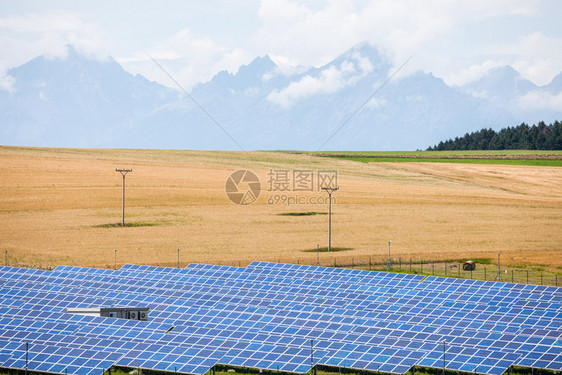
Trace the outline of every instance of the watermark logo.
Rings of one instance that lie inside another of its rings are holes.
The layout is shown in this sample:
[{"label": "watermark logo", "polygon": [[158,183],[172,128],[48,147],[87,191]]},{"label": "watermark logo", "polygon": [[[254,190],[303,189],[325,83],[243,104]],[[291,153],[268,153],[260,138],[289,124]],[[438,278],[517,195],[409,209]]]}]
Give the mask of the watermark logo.
[{"label": "watermark logo", "polygon": [[333,188],[338,186],[337,179],[337,171],[325,171],[303,170],[286,170],[270,169],[268,175],[268,191],[273,192],[294,191],[292,192],[305,191],[320,191],[325,188]]},{"label": "watermark logo", "polygon": [[[330,198],[323,195],[325,189],[337,189],[338,183],[337,171],[294,170],[282,169],[270,169],[267,175],[267,180],[266,189],[270,193],[267,199],[267,204],[272,205],[285,205],[289,206],[294,205],[327,204]],[[241,205],[249,205],[258,199],[261,191],[261,184],[257,175],[250,171],[246,170],[239,170],[232,173],[228,178],[225,185],[225,189],[228,197],[233,203]],[[321,192],[323,194],[315,196],[309,193]]]},{"label": "watermark logo", "polygon": [[225,190],[228,197],[233,203],[241,205],[249,205],[258,199],[261,191],[261,183],[256,174],[248,170],[237,170],[228,176],[225,186]]}]

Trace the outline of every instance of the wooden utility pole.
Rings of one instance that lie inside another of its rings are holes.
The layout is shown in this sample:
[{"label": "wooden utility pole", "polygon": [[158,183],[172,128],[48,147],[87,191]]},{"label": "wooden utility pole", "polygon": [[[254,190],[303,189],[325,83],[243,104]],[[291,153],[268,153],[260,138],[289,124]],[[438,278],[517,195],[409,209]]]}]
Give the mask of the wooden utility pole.
[{"label": "wooden utility pole", "polygon": [[121,173],[122,174],[123,182],[122,201],[122,226],[125,226],[125,178],[126,174],[133,171],[132,169],[116,169],[116,171]]},{"label": "wooden utility pole", "polygon": [[339,190],[339,187],[322,187],[322,190],[324,190],[328,193],[329,197],[329,233],[328,251],[331,252],[331,197],[333,192]]}]

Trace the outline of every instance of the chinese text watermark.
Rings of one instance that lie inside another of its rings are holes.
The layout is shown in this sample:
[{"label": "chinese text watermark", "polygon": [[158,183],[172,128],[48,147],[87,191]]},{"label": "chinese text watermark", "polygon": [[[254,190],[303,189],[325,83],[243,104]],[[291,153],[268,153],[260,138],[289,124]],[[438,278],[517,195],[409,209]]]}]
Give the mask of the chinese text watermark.
[{"label": "chinese text watermark", "polygon": [[[272,205],[287,205],[324,204],[328,204],[328,197],[321,195],[315,196],[310,194],[310,192],[320,192],[327,188],[334,188],[338,186],[338,176],[337,171],[329,170],[294,169],[270,169],[267,174],[267,182],[265,185],[270,194],[267,198],[267,204]],[[262,189],[260,180],[255,173],[247,170],[239,170],[232,173],[227,179],[225,186],[225,190],[228,197],[234,204],[246,205],[250,204],[257,200]]]}]

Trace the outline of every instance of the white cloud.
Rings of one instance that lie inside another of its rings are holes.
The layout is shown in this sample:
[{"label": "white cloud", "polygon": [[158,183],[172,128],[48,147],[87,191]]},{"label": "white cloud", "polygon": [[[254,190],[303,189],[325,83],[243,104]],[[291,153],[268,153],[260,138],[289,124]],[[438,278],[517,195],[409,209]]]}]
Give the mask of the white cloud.
[{"label": "white cloud", "polygon": [[305,73],[311,66],[295,65],[293,64],[290,59],[282,55],[273,55],[269,54],[270,58],[274,61],[277,66],[274,73],[277,73],[286,76],[291,76]]},{"label": "white cloud", "polygon": [[[4,35],[0,40],[1,46],[9,48],[14,53],[10,54],[13,59],[25,62],[34,57],[41,55],[51,58],[58,58],[65,57],[67,53],[66,45],[71,45],[83,54],[93,55],[101,59],[106,58],[113,45],[108,34],[94,22],[81,14],[56,11],[57,12],[30,13],[19,16],[11,16],[0,18],[0,29]],[[6,58],[8,53],[2,54]]]},{"label": "white cloud", "polygon": [[0,19],[0,28],[4,29],[8,29],[14,32],[28,33],[41,32],[66,32],[78,30],[83,26],[83,22],[78,18],[72,14],[59,12],[53,12],[47,14],[31,13],[21,16],[16,16],[12,15]]},{"label": "white cloud", "polygon": [[34,58],[41,55],[50,58],[64,58],[68,52],[67,46],[71,45],[81,53],[101,59],[107,58],[111,44],[107,35],[93,23],[89,23],[76,14],[57,12],[48,12],[44,13],[30,13],[23,15],[0,18],[0,48],[3,52],[0,56],[0,88],[10,89],[14,83],[13,78],[6,75],[8,69],[21,65]]},{"label": "white cloud", "polygon": [[152,56],[184,89],[188,90],[198,83],[210,80],[218,71],[225,70],[235,73],[241,65],[249,62],[255,57],[240,48],[229,49],[217,44],[210,38],[206,36],[195,35],[190,29],[186,28],[177,33],[153,48],[132,57],[123,56],[115,59],[129,71],[141,74],[149,79],[157,81],[170,87],[177,88],[175,84],[148,56]]},{"label": "white cloud", "polygon": [[555,95],[551,93],[543,91],[535,91],[530,92],[517,100],[518,103],[522,108],[532,110],[552,110],[559,111],[562,107],[562,92]]},{"label": "white cloud", "polygon": [[551,38],[546,36],[540,32],[534,32],[521,38],[517,43],[512,46],[508,46],[506,53],[512,52],[516,57],[512,65],[517,70],[526,78],[539,85],[548,84],[554,76],[556,76],[562,69],[562,38]]},{"label": "white cloud", "polygon": [[388,105],[388,103],[386,99],[383,99],[374,97],[370,99],[366,106],[366,107],[371,108],[380,108],[384,107]]},{"label": "white cloud", "polygon": [[562,38],[550,38],[539,32],[533,32],[533,33],[521,36],[516,40],[510,43],[495,47],[495,53],[490,55],[492,58],[487,60],[483,63],[471,65],[446,78],[447,83],[457,85],[461,85],[478,79],[485,75],[488,71],[494,68],[510,65],[521,74],[522,77],[531,81],[540,86],[547,84],[558,74],[562,71]]},{"label": "white cloud", "polygon": [[351,61],[347,60],[343,62],[337,67],[332,65],[324,69],[316,76],[307,75],[303,77],[298,81],[292,83],[283,89],[274,91],[268,95],[267,99],[271,102],[275,103],[285,108],[292,106],[296,101],[319,93],[328,94],[336,92],[347,86],[355,83],[373,70],[373,66],[368,59],[355,53]]},{"label": "white cloud", "polygon": [[467,83],[475,81],[481,78],[488,72],[492,69],[505,66],[508,63],[504,61],[498,61],[488,60],[484,62],[485,63],[470,66],[464,69],[463,69],[454,76],[448,79],[448,83],[454,85],[461,86]]},{"label": "white cloud", "polygon": [[13,91],[13,87],[15,83],[15,79],[12,77],[8,75],[9,76],[0,76],[0,89],[3,90],[11,92]]},{"label": "white cloud", "polygon": [[[489,60],[495,65],[518,64],[524,69],[523,75],[537,83],[546,81],[562,69],[561,59],[550,57],[562,48],[536,44],[535,59],[522,58],[528,49],[521,45],[518,50],[511,49],[507,55],[500,57],[499,49],[514,41],[536,24],[541,25],[540,19],[548,16],[546,2],[539,0],[477,0],[466,2],[443,0],[381,0],[374,2],[360,2],[348,0],[316,3],[274,0],[262,0],[258,15],[263,23],[253,40],[253,44],[293,64],[321,66],[359,42],[366,41],[376,46],[398,66],[414,53],[414,58],[399,74],[403,76],[421,70],[434,73],[449,83],[463,83],[479,73],[473,69]],[[540,56],[549,56],[545,59],[550,64],[548,72],[541,69],[547,62],[540,63]],[[457,77],[460,71],[464,77]],[[529,68],[524,64],[529,61]]]},{"label": "white cloud", "polygon": [[353,37],[352,26],[356,17],[353,11],[353,2],[345,0],[327,3],[324,7],[324,1],[319,9],[314,9],[307,7],[308,3],[301,3],[293,1],[273,0],[263,0],[257,13],[263,25],[255,33],[251,41],[256,48],[263,50],[280,60],[280,56],[291,65],[319,66],[328,62],[342,52],[360,41]]},{"label": "white cloud", "polygon": [[204,2],[189,2],[165,0],[157,4],[128,0],[90,4],[75,2],[33,2],[22,0],[0,11],[0,86],[10,86],[4,71],[9,68],[20,65],[39,55],[61,57],[65,55],[64,45],[72,44],[82,53],[92,54],[99,58],[111,55],[133,73],[139,73],[170,86],[174,85],[146,55],[146,50],[165,66],[186,88],[208,80],[220,70],[233,72],[256,57],[268,54],[278,63],[280,72],[288,75],[303,71],[299,67],[322,66],[353,46],[365,41],[378,47],[397,67],[413,54],[414,58],[399,74],[403,76],[419,70],[433,73],[448,83],[462,83],[478,77],[487,66],[512,65],[527,78],[538,84],[547,82],[562,69],[562,34],[557,25],[562,3],[545,0],[483,0],[461,1],[439,0],[383,0],[371,1],[349,0],[269,0],[241,2],[212,1]]},{"label": "white cloud", "polygon": [[[150,58],[149,54],[162,64],[171,75],[187,89],[198,83],[209,80],[220,70],[236,71],[242,64],[247,63],[255,57],[242,48],[229,48],[218,44],[208,35],[195,33],[185,27],[172,34],[156,37],[146,45],[147,41],[127,40],[130,34],[134,39],[136,34],[128,29],[134,22],[124,17],[114,29],[106,29],[107,19],[97,19],[92,13],[65,11],[44,11],[10,15],[0,18],[0,48],[3,52],[0,56],[0,88],[9,89],[13,86],[13,78],[6,76],[7,69],[21,65],[37,56],[45,56],[49,58],[64,58],[67,54],[67,45],[71,45],[80,53],[103,61],[111,55],[129,71],[134,74],[140,74],[171,87],[176,87]],[[154,24],[147,24],[147,28],[155,28]]]}]

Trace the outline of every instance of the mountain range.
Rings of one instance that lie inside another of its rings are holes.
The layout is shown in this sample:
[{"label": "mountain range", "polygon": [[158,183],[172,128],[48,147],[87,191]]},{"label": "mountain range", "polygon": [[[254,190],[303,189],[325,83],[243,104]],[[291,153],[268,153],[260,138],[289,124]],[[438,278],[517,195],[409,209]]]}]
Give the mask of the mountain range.
[{"label": "mountain range", "polygon": [[430,73],[420,72],[388,80],[395,67],[376,49],[366,43],[352,48],[323,67],[302,68],[298,73],[286,74],[267,56],[257,58],[234,74],[224,71],[215,75],[210,81],[196,85],[187,94],[127,72],[112,58],[100,61],[80,55],[71,46],[65,59],[36,58],[7,72],[15,81],[10,91],[0,89],[0,144],[59,147],[144,148],[235,150],[407,150],[424,149],[441,141],[484,128],[498,129],[523,123],[550,122],[562,119],[562,108],[556,106],[556,100],[562,97],[562,72],[547,85],[540,87],[525,79],[511,66],[493,69],[480,79],[462,86],[450,86]]}]

